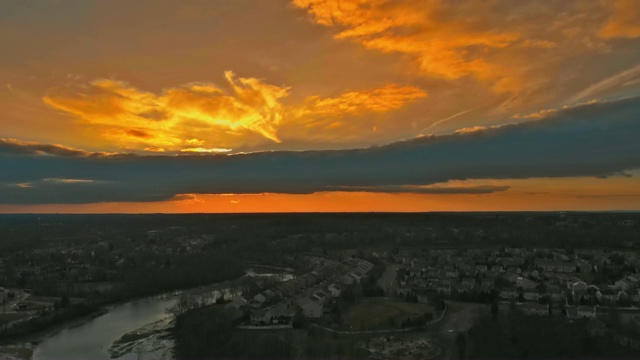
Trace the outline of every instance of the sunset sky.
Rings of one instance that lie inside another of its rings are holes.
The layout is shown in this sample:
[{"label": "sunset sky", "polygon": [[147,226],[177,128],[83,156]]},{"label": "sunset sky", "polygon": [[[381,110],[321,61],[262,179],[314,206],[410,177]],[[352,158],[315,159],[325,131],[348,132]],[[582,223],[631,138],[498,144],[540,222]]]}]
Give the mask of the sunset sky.
[{"label": "sunset sky", "polygon": [[176,1],[24,0],[0,2],[0,212],[76,213],[149,212],[440,211],[513,210],[640,210],[640,0],[563,0],[522,1],[504,0],[186,0]]}]

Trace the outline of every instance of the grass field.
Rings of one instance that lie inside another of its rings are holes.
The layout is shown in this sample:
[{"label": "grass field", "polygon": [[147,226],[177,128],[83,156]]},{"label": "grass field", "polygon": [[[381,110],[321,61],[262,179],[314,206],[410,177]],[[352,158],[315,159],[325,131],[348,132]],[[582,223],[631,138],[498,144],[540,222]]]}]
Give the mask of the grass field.
[{"label": "grass field", "polygon": [[433,307],[427,304],[409,303],[399,299],[387,298],[364,298],[360,303],[354,306],[347,312],[343,318],[343,322],[346,328],[354,330],[373,330],[397,327],[405,319],[419,316],[427,312],[433,312]]}]

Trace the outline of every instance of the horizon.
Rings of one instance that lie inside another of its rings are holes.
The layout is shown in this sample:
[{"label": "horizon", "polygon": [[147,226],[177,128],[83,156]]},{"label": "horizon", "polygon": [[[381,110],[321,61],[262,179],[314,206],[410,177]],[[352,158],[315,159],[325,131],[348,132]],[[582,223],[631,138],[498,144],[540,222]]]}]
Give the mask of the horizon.
[{"label": "horizon", "polygon": [[71,0],[57,4],[42,2],[7,2],[0,4],[0,41],[8,45],[0,63],[0,105],[5,111],[0,124],[0,213],[271,213],[565,211],[640,211],[640,5],[632,0],[571,0],[558,3],[446,1],[333,0],[144,1],[133,4]]}]

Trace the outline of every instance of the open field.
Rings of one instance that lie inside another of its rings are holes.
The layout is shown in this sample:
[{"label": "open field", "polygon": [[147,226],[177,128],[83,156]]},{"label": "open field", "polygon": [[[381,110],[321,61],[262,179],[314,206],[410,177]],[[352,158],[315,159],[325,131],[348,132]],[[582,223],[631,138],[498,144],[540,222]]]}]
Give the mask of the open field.
[{"label": "open field", "polygon": [[347,328],[354,330],[372,330],[397,327],[403,321],[408,318],[416,317],[428,312],[433,313],[434,309],[431,305],[416,303],[409,303],[399,299],[387,298],[365,298],[358,304],[353,307],[345,314],[343,322]]}]

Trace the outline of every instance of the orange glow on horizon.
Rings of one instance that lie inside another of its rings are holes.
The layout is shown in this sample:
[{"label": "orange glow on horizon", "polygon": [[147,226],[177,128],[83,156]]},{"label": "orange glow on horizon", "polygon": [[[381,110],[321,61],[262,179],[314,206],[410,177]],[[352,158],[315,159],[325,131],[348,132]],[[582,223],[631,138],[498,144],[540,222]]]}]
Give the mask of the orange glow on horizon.
[{"label": "orange glow on horizon", "polygon": [[[324,192],[309,194],[187,194],[176,196],[174,201],[143,203],[103,203],[76,205],[61,204],[41,205],[0,205],[0,213],[275,213],[298,212],[427,212],[450,211],[554,211],[573,210],[577,211],[640,210],[640,190],[637,186],[637,177],[615,177],[610,179],[592,178],[536,179],[492,181],[492,185],[512,185],[511,189],[488,194],[441,194],[437,195],[401,193],[341,192]],[[472,185],[478,181],[452,182],[455,187]]]}]

